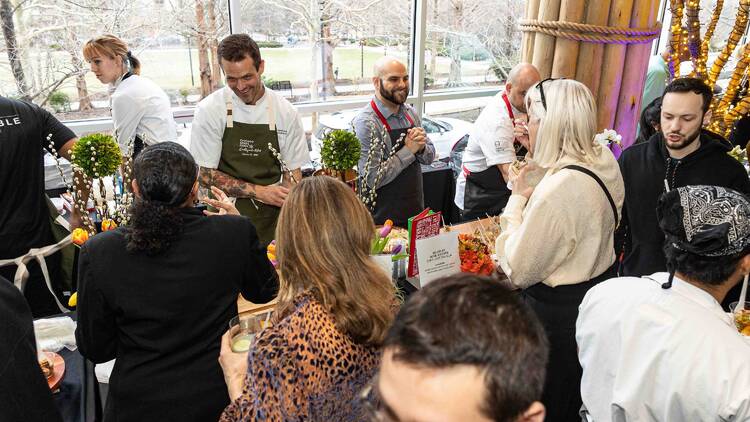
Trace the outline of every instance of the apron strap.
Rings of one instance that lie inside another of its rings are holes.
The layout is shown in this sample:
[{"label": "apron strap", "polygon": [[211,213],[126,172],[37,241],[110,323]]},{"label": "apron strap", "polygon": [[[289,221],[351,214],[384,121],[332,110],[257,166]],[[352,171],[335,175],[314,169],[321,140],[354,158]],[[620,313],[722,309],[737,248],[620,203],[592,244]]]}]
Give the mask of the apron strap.
[{"label": "apron strap", "polygon": [[68,235],[56,244],[50,245],[40,248],[31,248],[28,253],[14,259],[0,260],[0,267],[12,265],[16,265],[17,267],[13,282],[16,287],[23,293],[29,274],[27,266],[28,262],[35,258],[38,261],[44,277],[46,285],[61,312],[66,313],[70,311],[61,304],[53,290],[45,258],[57,252],[72,243],[72,235]]},{"label": "apron strap", "polygon": [[370,105],[373,110],[376,114],[381,122],[388,132],[391,132],[392,129],[383,115],[378,108],[374,101],[375,100],[371,100]]},{"label": "apron strap", "polygon": [[233,128],[233,107],[231,94],[231,90],[227,87],[224,87],[224,98],[226,106],[226,128]]},{"label": "apron strap", "polygon": [[507,110],[508,116],[509,116],[514,127],[515,127],[515,119],[511,104],[510,103],[506,92],[504,92],[502,96],[502,98],[505,104]]},{"label": "apron strap", "polygon": [[270,95],[265,99],[268,103],[267,111],[268,115],[267,117],[268,119],[269,130],[271,131],[275,131],[276,129],[276,117],[274,108],[274,104],[273,97],[272,99]]}]

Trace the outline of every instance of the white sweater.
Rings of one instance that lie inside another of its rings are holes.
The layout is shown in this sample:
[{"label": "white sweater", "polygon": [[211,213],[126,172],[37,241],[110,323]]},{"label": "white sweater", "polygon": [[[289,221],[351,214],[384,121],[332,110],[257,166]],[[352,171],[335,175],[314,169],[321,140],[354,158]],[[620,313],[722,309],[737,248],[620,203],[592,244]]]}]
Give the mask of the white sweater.
[{"label": "white sweater", "polygon": [[[613,235],[615,228],[615,221],[611,206],[599,184],[589,175],[570,169],[561,170],[549,169],[528,200],[520,195],[512,195],[500,219],[501,233],[496,241],[496,251],[501,267],[514,286],[524,288],[542,282],[551,287],[574,284],[590,280],[607,270],[614,263]],[[575,164],[593,171],[605,184],[616,205],[619,221],[624,198],[624,185],[617,161],[609,150],[604,149],[589,162],[578,162],[566,158],[561,160],[557,168]]]}]

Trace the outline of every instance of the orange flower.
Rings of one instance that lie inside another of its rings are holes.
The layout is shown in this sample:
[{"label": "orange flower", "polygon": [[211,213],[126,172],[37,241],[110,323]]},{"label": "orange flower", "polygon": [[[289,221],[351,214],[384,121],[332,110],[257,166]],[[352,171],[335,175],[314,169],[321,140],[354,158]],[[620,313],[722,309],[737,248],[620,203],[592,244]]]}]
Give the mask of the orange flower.
[{"label": "orange flower", "polygon": [[101,224],[101,228],[102,232],[103,232],[115,229],[117,225],[114,220],[110,219],[104,219]]},{"label": "orange flower", "polygon": [[71,235],[71,239],[73,243],[79,246],[83,245],[87,240],[88,240],[89,236],[88,232],[84,229],[80,228],[76,228],[72,233]]},{"label": "orange flower", "polygon": [[393,226],[393,224],[394,224],[392,220],[388,219],[384,222],[384,226]]}]

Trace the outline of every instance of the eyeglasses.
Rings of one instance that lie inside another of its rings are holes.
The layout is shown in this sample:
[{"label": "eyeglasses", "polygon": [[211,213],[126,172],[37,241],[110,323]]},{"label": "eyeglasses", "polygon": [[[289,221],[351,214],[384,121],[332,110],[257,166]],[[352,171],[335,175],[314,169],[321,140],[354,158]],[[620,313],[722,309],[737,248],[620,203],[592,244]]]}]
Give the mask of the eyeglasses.
[{"label": "eyeglasses", "polygon": [[544,83],[549,81],[562,80],[566,78],[551,78],[551,77],[543,80],[537,84],[537,90],[538,88],[540,92],[541,102],[546,112],[547,109],[546,100],[543,87]]}]

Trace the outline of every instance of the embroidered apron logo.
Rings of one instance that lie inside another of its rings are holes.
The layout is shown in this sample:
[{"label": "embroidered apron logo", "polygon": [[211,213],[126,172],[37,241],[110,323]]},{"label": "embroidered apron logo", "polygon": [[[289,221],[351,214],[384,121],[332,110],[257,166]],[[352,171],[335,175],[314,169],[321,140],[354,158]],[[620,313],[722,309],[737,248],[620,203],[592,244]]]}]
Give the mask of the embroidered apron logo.
[{"label": "embroidered apron logo", "polygon": [[241,155],[245,156],[254,157],[258,157],[262,150],[262,149],[256,146],[254,140],[246,139],[240,139],[239,141],[238,150]]}]

